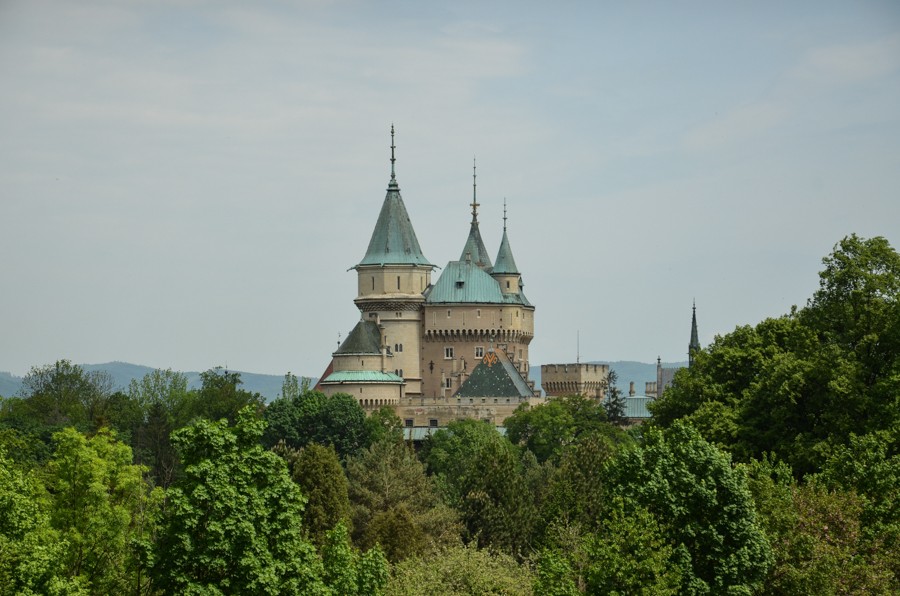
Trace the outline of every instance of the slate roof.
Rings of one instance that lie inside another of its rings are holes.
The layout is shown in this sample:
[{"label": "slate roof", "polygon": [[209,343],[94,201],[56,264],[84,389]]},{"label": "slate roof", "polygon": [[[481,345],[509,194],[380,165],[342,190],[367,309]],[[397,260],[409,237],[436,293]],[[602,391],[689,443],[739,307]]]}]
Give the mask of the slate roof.
[{"label": "slate roof", "polygon": [[464,263],[469,259],[481,268],[490,271],[492,267],[491,261],[480,233],[478,221],[474,219],[471,223],[469,235],[459,260]]},{"label": "slate roof", "polygon": [[374,321],[360,320],[334,353],[336,355],[361,354],[381,354],[381,334],[378,326]]},{"label": "slate roof", "polygon": [[321,383],[388,383],[401,384],[405,381],[396,374],[377,371],[339,371],[331,374]]},{"label": "slate roof", "polygon": [[503,352],[490,349],[453,396],[458,397],[508,397],[527,398],[533,396],[533,390]]},{"label": "slate roof", "polygon": [[377,220],[365,255],[358,265],[387,265],[392,264],[431,265],[421,251],[415,232],[402,199],[396,179],[392,176],[383,205]]},{"label": "slate roof", "polygon": [[532,306],[522,292],[516,293],[504,294],[501,290],[498,282],[485,271],[473,262],[457,261],[450,261],[442,272],[438,280],[426,295],[426,303],[432,304],[455,303],[504,304],[517,304],[527,306]]},{"label": "slate roof", "polygon": [[502,239],[495,264],[491,272],[493,274],[518,274],[520,273],[514,260],[512,252],[509,243],[506,230],[504,228]]}]

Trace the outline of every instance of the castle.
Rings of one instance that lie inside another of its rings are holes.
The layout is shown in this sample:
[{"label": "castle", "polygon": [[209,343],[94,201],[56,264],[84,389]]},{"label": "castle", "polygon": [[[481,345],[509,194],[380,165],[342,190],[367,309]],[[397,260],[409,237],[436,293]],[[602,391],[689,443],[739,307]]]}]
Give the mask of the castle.
[{"label": "castle", "polygon": [[400,193],[395,170],[394,126],[391,130],[391,171],[387,192],[365,254],[354,267],[358,282],[355,303],[360,311],[360,319],[334,353],[316,388],[329,395],[339,392],[352,394],[367,412],[389,405],[408,427],[440,427],[457,418],[478,418],[498,425],[522,403],[540,403],[544,401],[529,380],[529,346],[534,334],[534,307],[524,295],[522,275],[514,259],[507,231],[505,205],[502,241],[493,264],[480,234],[474,167],[472,217],[460,258],[446,264],[436,282],[431,281],[435,267],[423,254]]}]

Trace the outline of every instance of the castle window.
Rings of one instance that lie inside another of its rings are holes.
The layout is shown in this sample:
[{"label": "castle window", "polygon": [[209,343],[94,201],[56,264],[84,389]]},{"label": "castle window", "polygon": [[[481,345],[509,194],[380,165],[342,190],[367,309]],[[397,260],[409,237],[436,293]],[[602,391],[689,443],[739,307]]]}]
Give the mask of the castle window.
[{"label": "castle window", "polygon": [[507,279],[506,284],[506,288],[509,289],[510,287],[510,283]]},{"label": "castle window", "polygon": [[398,352],[403,352],[403,347],[402,343],[400,343],[398,348]]},{"label": "castle window", "polygon": [[438,419],[429,419],[429,427],[436,428],[438,427]]},{"label": "castle window", "polygon": [[454,357],[454,347],[450,346],[448,346],[444,348],[444,358],[447,359],[453,359]]},{"label": "castle window", "polygon": [[375,277],[373,276],[372,275],[371,280],[372,289],[374,292],[375,288]]},{"label": "castle window", "polygon": [[403,373],[403,369],[399,369],[399,371],[398,376],[402,377],[404,376]]},{"label": "castle window", "polygon": [[447,317],[450,318],[451,316],[451,311],[449,308],[447,311]]},{"label": "castle window", "polygon": [[402,312],[396,312],[395,315],[396,318],[402,318]]},{"label": "castle window", "polygon": [[412,419],[405,419],[404,422],[405,427],[410,428],[412,428],[414,424],[414,420]]},{"label": "castle window", "polygon": [[397,276],[397,288],[399,291],[400,287],[400,276]]},{"label": "castle window", "polygon": [[478,358],[483,358],[484,354],[484,347],[482,346],[476,346],[475,349],[475,357]]},{"label": "castle window", "polygon": [[445,388],[451,388],[451,378],[447,377],[444,382]]},{"label": "castle window", "polygon": [[477,309],[476,312],[477,319],[481,317],[481,309]]}]

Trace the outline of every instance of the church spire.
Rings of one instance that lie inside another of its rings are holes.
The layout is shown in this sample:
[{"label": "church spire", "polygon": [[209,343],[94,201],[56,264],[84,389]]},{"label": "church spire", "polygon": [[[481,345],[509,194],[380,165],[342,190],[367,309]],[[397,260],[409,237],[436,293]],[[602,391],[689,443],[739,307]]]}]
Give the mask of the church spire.
[{"label": "church spire", "polygon": [[515,262],[510,246],[507,234],[507,218],[506,201],[504,198],[503,233],[500,248],[497,255],[496,262],[492,271],[492,275],[517,275],[520,273]]},{"label": "church spire", "polygon": [[402,264],[432,266],[422,253],[414,230],[402,199],[396,177],[395,166],[396,158],[395,154],[394,127],[392,123],[391,128],[391,176],[386,196],[374,228],[366,254],[357,266],[370,265]]},{"label": "church spire", "polygon": [[473,199],[470,205],[472,208],[472,220],[470,226],[470,231],[459,261],[464,262],[470,261],[485,270],[490,270],[492,265],[480,233],[479,224],[477,218],[477,208],[481,205],[477,202],[476,167],[475,157],[473,160]]},{"label": "church spire", "polygon": [[696,313],[696,301],[694,300],[692,312],[692,318],[691,335],[688,354],[689,356],[689,366],[693,364],[694,357],[695,353],[701,349],[698,335]]}]

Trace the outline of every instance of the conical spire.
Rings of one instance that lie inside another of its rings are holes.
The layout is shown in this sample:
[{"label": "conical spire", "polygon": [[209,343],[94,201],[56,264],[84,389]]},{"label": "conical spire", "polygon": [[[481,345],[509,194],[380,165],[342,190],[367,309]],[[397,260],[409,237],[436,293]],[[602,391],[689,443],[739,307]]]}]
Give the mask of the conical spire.
[{"label": "conical spire", "polygon": [[406,264],[432,266],[423,255],[401,196],[395,173],[395,160],[394,128],[392,124],[391,129],[391,175],[386,196],[370,240],[366,254],[357,266],[366,265]]},{"label": "conical spire", "polygon": [[694,300],[692,317],[691,336],[689,346],[689,364],[690,366],[693,362],[695,352],[699,351],[701,348],[698,335],[696,313],[696,303]]},{"label": "conical spire", "polygon": [[471,204],[472,210],[472,218],[469,235],[461,255],[459,261],[463,262],[470,261],[485,270],[490,270],[492,265],[480,233],[477,217],[477,208],[481,205],[477,202],[476,185],[476,167],[474,157],[473,160],[473,200]]},{"label": "conical spire", "polygon": [[492,270],[492,275],[503,274],[516,275],[520,273],[516,265],[509,243],[507,233],[507,226],[506,203],[504,198],[503,235],[495,264]]}]

